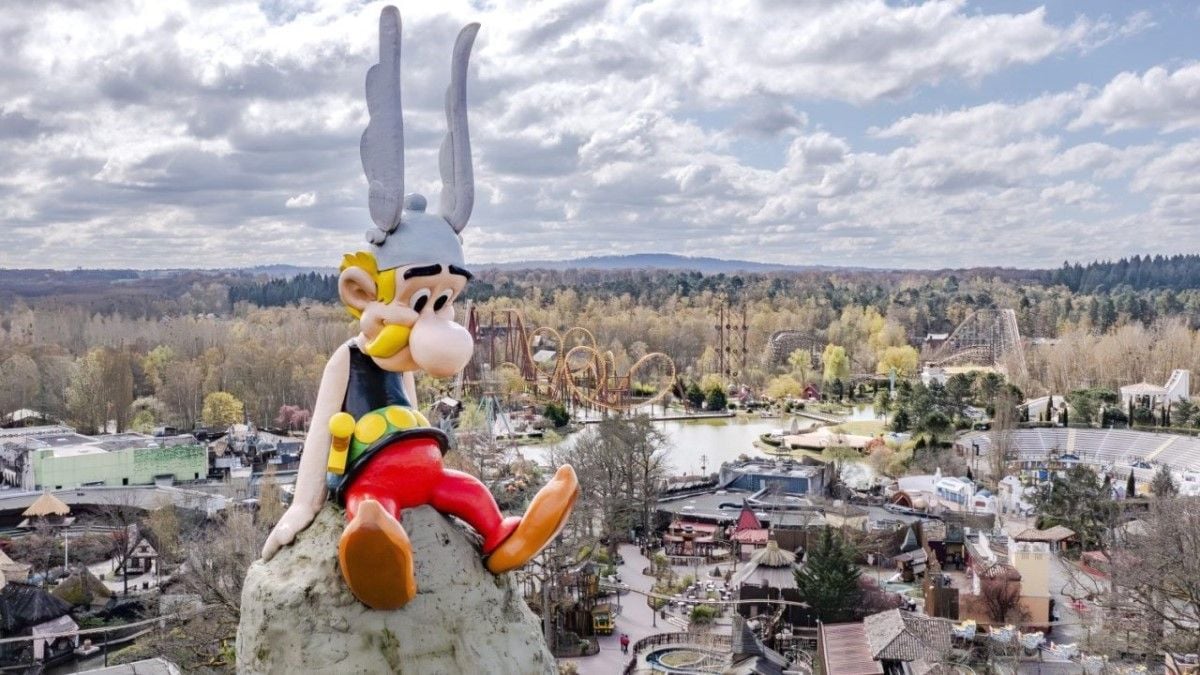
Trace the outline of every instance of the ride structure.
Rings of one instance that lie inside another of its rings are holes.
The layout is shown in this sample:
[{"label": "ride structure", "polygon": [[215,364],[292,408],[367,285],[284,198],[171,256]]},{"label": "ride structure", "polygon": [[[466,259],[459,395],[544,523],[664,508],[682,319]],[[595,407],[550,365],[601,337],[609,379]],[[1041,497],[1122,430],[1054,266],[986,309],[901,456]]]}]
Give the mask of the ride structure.
[{"label": "ride structure", "polygon": [[815,368],[820,366],[822,352],[828,340],[823,337],[802,330],[783,330],[774,332],[769,338],[767,351],[768,367],[773,367],[785,364],[790,355],[798,350],[806,350],[809,354]]},{"label": "ride structure", "polygon": [[463,372],[465,386],[476,386],[506,370],[517,375],[524,381],[526,392],[539,401],[556,401],[572,407],[608,412],[624,413],[637,408],[660,403],[675,390],[677,373],[674,361],[662,352],[651,352],[640,357],[621,373],[612,350],[601,350],[593,333],[586,328],[575,326],[561,332],[549,327],[527,328],[523,314],[517,309],[490,310],[484,313],[473,307],[468,312],[467,327],[475,343],[474,357]]},{"label": "ride structure", "polygon": [[940,367],[953,366],[980,365],[1002,368],[1015,367],[1019,372],[1012,375],[1026,375],[1027,367],[1022,340],[1015,311],[1011,309],[982,309],[972,312],[930,356],[928,360],[932,365]]}]

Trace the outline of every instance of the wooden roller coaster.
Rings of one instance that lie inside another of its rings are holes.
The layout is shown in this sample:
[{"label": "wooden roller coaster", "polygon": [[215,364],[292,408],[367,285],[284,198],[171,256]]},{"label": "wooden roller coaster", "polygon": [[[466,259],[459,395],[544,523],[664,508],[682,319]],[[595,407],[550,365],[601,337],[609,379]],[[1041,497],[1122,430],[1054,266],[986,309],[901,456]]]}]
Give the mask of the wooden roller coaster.
[{"label": "wooden roller coaster", "polygon": [[675,364],[669,356],[660,352],[649,353],[636,360],[624,374],[619,373],[613,352],[599,348],[593,334],[584,327],[572,327],[563,332],[547,327],[528,330],[522,313],[515,309],[491,310],[484,315],[473,307],[468,312],[467,327],[475,342],[475,355],[463,374],[468,385],[480,382],[506,369],[516,373],[525,383],[525,391],[541,401],[557,401],[568,405],[610,412],[626,412],[638,407],[656,404],[677,389]]}]

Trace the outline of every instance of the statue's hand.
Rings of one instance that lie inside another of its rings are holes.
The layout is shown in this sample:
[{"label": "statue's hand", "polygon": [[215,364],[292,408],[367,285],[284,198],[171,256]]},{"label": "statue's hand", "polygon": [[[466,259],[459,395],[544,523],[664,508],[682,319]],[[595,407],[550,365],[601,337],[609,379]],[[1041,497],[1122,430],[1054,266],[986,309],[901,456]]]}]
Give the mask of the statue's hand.
[{"label": "statue's hand", "polygon": [[297,503],[293,503],[287,510],[269,535],[262,550],[261,556],[263,561],[269,561],[281,547],[292,544],[297,533],[308,527],[314,519],[316,511],[308,505]]}]

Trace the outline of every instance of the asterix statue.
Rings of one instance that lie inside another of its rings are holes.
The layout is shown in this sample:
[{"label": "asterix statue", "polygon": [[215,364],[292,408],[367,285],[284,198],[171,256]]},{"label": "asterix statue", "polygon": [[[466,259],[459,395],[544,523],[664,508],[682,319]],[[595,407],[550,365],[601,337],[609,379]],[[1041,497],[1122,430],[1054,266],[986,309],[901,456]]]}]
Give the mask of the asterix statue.
[{"label": "asterix statue", "polygon": [[360,320],[360,333],[335,351],[325,368],[300,466],[294,500],[265,543],[262,554],[266,561],[309,525],[329,497],[345,509],[348,521],[337,548],[341,574],[352,593],[369,608],[384,610],[400,608],[416,595],[412,547],[401,521],[402,510],[426,504],[466,522],[481,535],[486,568],[496,575],[524,565],[558,534],[571,511],[580,489],[571,466],[560,467],[551,481],[537,493],[523,517],[503,518],[489,490],[477,478],[442,466],[449,440],[441,430],[432,427],[416,408],[414,371],[445,378],[459,372],[471,358],[474,343],[469,333],[454,321],[454,303],[472,276],[464,264],[461,236],[473,208],[474,192],[466,108],[466,65],[479,24],[463,27],[454,45],[451,79],[445,101],[448,131],[440,150],[441,193],[439,215],[427,214],[424,196],[404,193],[404,151],[400,80],[401,22],[397,8],[385,7],[380,18],[380,60],[366,74],[366,95],[370,119],[361,141],[361,159],[369,184],[369,212],[376,227],[368,232],[368,250],[344,256],[338,282],[339,296],[349,312]]}]

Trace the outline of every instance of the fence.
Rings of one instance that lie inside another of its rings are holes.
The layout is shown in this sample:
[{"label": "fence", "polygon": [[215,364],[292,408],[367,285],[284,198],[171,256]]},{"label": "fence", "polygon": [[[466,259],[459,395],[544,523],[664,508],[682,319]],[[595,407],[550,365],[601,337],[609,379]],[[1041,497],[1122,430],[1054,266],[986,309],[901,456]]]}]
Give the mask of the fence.
[{"label": "fence", "polygon": [[[190,618],[206,612],[215,607],[210,605],[191,610],[178,612],[120,625],[94,628],[80,629],[58,633],[0,638],[0,649],[11,644],[27,642],[31,643],[29,650],[32,659],[32,643],[41,639],[51,644],[61,638],[78,638],[84,636],[100,636],[104,642],[93,643],[104,651],[107,665],[107,654],[111,646],[123,645],[156,630],[165,628],[168,621]],[[9,670],[18,664],[11,664],[1,669]],[[37,666],[36,661],[31,660],[30,666]]]},{"label": "fence", "polygon": [[639,654],[650,648],[674,644],[682,644],[693,645],[713,649],[727,650],[731,649],[731,637],[727,635],[702,634],[686,632],[673,632],[656,634],[641,639],[634,643],[631,648],[632,657],[623,671],[623,675],[631,675],[636,671]]}]

